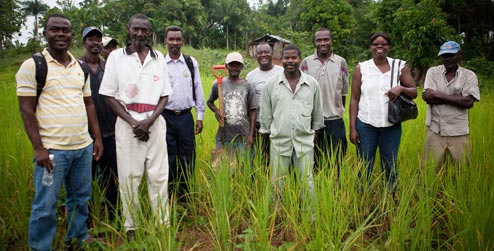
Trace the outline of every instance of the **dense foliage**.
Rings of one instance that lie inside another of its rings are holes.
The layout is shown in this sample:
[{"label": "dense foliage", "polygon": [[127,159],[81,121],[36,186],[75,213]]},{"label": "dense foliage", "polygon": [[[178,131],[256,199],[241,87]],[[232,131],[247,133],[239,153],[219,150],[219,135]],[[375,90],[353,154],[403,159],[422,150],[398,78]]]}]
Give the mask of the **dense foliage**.
[{"label": "dense foliage", "polygon": [[[56,12],[62,12],[70,18],[76,31],[75,44],[80,44],[80,32],[83,27],[91,25],[100,27],[105,33],[126,42],[126,23],[133,14],[142,13],[150,17],[154,30],[153,43],[163,43],[165,27],[172,24],[182,26],[186,32],[186,43],[196,48],[225,48],[229,50],[246,50],[248,41],[262,36],[268,33],[283,37],[300,46],[304,55],[312,53],[313,49],[312,39],[314,30],[323,25],[333,30],[334,50],[352,62],[367,59],[370,55],[368,51],[368,39],[373,32],[381,30],[392,34],[394,56],[402,58],[409,62],[417,80],[422,79],[426,69],[437,62],[437,51],[440,44],[449,39],[461,42],[465,61],[475,60],[472,64],[477,68],[483,69],[494,61],[494,14],[494,1],[476,0],[456,0],[452,1],[436,0],[292,0],[133,0],[85,0],[76,4],[71,0],[57,0],[58,6],[47,11],[45,15]],[[10,35],[20,29],[19,17],[44,13],[33,11],[20,11],[36,2],[39,7],[43,5],[43,0],[28,0],[20,2],[15,0],[8,0],[1,7],[4,12],[0,40],[0,51],[11,46]],[[35,29],[34,38],[38,35]]]},{"label": "dense foliage", "polygon": [[0,5],[0,12],[3,15],[0,15],[0,57],[2,54],[3,49],[11,47],[13,34],[18,32],[22,24],[22,20],[23,14],[17,11],[12,11],[19,8],[18,1],[14,0],[2,0],[2,2]]}]

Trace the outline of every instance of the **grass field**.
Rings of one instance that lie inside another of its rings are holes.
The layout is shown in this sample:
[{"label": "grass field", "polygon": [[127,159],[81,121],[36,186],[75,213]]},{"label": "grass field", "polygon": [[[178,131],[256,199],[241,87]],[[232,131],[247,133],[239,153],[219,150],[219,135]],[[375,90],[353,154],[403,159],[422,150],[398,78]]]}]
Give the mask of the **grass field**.
[{"label": "grass field", "polygon": [[[87,248],[91,250],[429,250],[494,250],[494,193],[493,184],[494,106],[493,95],[489,88],[481,88],[481,102],[476,103],[470,113],[472,161],[469,165],[445,165],[436,173],[435,168],[420,161],[426,129],[424,124],[426,104],[418,97],[419,117],[415,120],[404,123],[399,158],[399,182],[396,200],[382,185],[382,172],[377,162],[372,184],[368,190],[362,193],[356,188],[358,171],[361,166],[356,160],[354,147],[350,145],[338,181],[334,170],[328,168],[315,175],[316,201],[310,205],[299,197],[299,189],[296,181],[289,176],[283,196],[283,205],[272,205],[271,198],[272,187],[265,168],[256,156],[254,168],[241,164],[233,177],[227,165],[215,169],[211,168],[210,159],[217,123],[209,109],[206,114],[203,133],[197,137],[197,168],[192,186],[191,203],[185,208],[172,202],[172,222],[169,228],[156,227],[152,218],[144,185],[138,221],[140,226],[135,242],[126,242],[122,226],[123,219],[110,224],[97,209],[101,202],[101,191],[95,186],[92,205],[96,214],[91,234],[105,239]],[[19,64],[14,62],[0,70],[0,120],[1,124],[0,153],[0,250],[27,250],[27,235],[30,210],[33,194],[33,152],[23,127],[16,98],[14,76]],[[186,47],[187,52],[198,58],[201,63],[201,74],[207,99],[213,78],[209,70],[212,64],[221,64],[225,53],[211,50],[197,51]],[[59,228],[53,246],[58,249],[62,247],[65,230],[63,208],[63,199],[59,202]],[[248,60],[242,76],[257,65],[254,60]],[[494,86],[493,79],[481,78],[482,86]]]}]

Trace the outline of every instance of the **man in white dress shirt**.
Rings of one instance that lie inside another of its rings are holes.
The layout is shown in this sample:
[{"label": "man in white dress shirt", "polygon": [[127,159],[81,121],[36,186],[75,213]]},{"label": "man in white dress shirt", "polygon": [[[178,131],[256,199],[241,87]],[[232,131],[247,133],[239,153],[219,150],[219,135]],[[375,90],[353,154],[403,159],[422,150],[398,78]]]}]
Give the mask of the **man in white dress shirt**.
[{"label": "man in white dress shirt", "polygon": [[[168,26],[165,31],[165,42],[167,46],[168,53],[165,58],[167,64],[168,72],[173,92],[162,114],[165,119],[167,126],[167,133],[166,137],[169,160],[169,185],[175,193],[179,202],[184,203],[187,201],[188,187],[188,181],[194,172],[195,160],[195,135],[201,133],[203,125],[203,121],[205,109],[205,100],[198,65],[196,59],[187,55],[181,53],[181,48],[184,43],[183,32],[182,28],[175,26]],[[194,129],[194,119],[190,110],[195,107],[197,121]]]}]

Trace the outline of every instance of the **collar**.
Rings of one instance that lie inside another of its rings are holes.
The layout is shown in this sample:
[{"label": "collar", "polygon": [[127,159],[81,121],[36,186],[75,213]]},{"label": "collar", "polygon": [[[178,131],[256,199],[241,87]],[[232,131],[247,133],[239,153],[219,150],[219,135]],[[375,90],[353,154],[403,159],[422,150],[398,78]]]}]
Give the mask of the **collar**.
[{"label": "collar", "polygon": [[[45,58],[47,62],[56,62],[57,64],[61,64],[58,61],[53,58],[47,49],[46,47],[41,53]],[[70,66],[75,63],[77,59],[68,51],[67,52],[69,56],[71,61],[68,66]]]},{"label": "collar", "polygon": [[314,60],[319,60],[319,61],[324,63],[325,62],[329,61],[330,60],[334,62],[335,60],[335,56],[334,52],[331,51],[331,53],[329,57],[326,61],[323,62],[321,58],[318,55],[316,50],[316,53],[314,55]]},{"label": "collar", "polygon": [[[99,57],[98,63],[100,66],[104,64],[105,62],[105,60],[103,58]],[[81,57],[80,60],[84,62],[85,63],[87,63],[87,59],[85,55]]]},{"label": "collar", "polygon": [[185,59],[182,53],[180,53],[180,55],[178,59],[176,60],[171,58],[168,53],[165,56],[165,62],[168,63],[172,61],[182,61],[180,62],[185,63]]},{"label": "collar", "polygon": [[[312,84],[310,81],[306,81],[308,80],[307,77],[308,75],[299,70],[299,71],[301,75],[299,80],[297,84],[300,83],[300,85],[304,85],[312,86]],[[279,84],[283,84],[285,85],[289,83],[284,74],[284,72],[282,72],[281,74],[280,72],[277,83]]]},{"label": "collar", "polygon": [[[441,71],[443,75],[446,75],[447,72],[446,69],[442,63],[440,66],[441,67]],[[455,73],[457,76],[460,71],[461,66],[459,64],[458,67],[456,71],[455,72]]]},{"label": "collar", "polygon": [[[99,57],[98,68],[97,72],[98,71],[103,71],[105,67],[106,62],[103,58]],[[88,64],[85,55],[79,60],[85,63],[86,64]]]},{"label": "collar", "polygon": [[[156,53],[152,48],[150,45],[146,44],[145,46],[149,49],[150,54],[152,58],[157,58],[157,54]],[[125,47],[124,52],[127,55],[131,55],[132,53],[130,46],[131,45],[130,43]]]}]

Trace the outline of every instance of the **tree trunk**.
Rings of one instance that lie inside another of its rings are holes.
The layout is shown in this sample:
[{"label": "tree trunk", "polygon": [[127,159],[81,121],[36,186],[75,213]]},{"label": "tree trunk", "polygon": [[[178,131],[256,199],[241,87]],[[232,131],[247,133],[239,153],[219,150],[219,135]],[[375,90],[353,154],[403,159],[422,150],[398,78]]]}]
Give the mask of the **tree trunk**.
[{"label": "tree trunk", "polygon": [[35,41],[39,41],[38,32],[38,17],[36,14],[34,17],[35,21],[34,19],[34,35],[33,33],[34,39]]},{"label": "tree trunk", "polygon": [[427,72],[427,68],[425,67],[412,67],[411,70],[412,75],[413,79],[417,86],[417,87],[422,86],[425,80],[425,73]]},{"label": "tree trunk", "polygon": [[237,33],[235,30],[234,35],[234,42],[233,40],[234,44],[234,51],[237,51],[237,43],[236,45],[237,39]]},{"label": "tree trunk", "polygon": [[227,25],[226,30],[226,50],[229,51],[229,28]]}]

